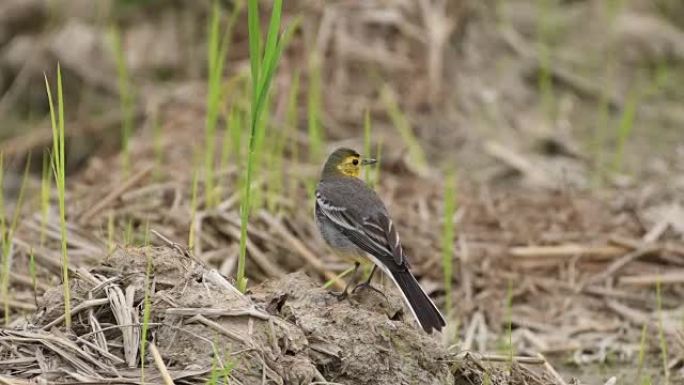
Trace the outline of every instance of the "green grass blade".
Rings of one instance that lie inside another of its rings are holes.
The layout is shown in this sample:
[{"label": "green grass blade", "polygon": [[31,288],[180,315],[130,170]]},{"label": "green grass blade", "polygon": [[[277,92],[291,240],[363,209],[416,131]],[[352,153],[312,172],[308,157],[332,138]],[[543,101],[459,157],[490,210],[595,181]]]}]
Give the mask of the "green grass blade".
[{"label": "green grass blade", "polygon": [[240,252],[238,261],[237,278],[237,284],[238,290],[244,292],[246,288],[245,270],[246,260],[246,252],[247,226],[249,218],[252,171],[254,139],[255,136],[253,132],[254,127],[250,136],[248,153],[247,168],[244,180],[244,190],[241,201],[241,224],[240,247]]},{"label": "green grass blade", "polygon": [[252,104],[256,106],[256,102],[258,95],[258,88],[260,80],[259,78],[261,70],[261,53],[260,44],[261,38],[258,2],[257,0],[248,0],[248,26],[250,62],[252,81]]},{"label": "green grass blade", "polygon": [[1,252],[2,254],[2,276],[0,277],[1,291],[3,303],[4,321],[4,325],[7,327],[10,323],[9,291],[9,281],[12,262],[12,253],[11,240],[9,239],[4,242]]},{"label": "green grass blade", "polygon": [[33,248],[30,248],[29,253],[29,272],[31,279],[35,305],[38,306],[37,301],[37,294],[38,290],[37,285],[37,272],[35,258]]},{"label": "green grass blade", "polygon": [[220,163],[221,170],[227,170],[232,153],[233,163],[240,170],[242,161],[241,151],[242,147],[242,115],[237,106],[233,105],[230,109],[227,117],[225,121],[225,126]]},{"label": "green grass blade", "polygon": [[65,119],[63,97],[62,77],[60,65],[58,63],[57,72],[57,87],[59,112],[58,116],[59,134],[59,148],[58,155],[60,159],[60,172],[61,176],[62,190],[63,190],[65,179],[64,180],[65,174]]},{"label": "green grass blade", "polygon": [[18,222],[20,215],[23,202],[26,185],[29,175],[29,171],[31,163],[31,155],[29,152],[25,166],[16,205],[14,213],[8,234],[13,234],[17,228]]},{"label": "green grass blade", "polygon": [[[269,88],[272,75],[276,67],[278,56],[273,52],[268,52],[264,55],[274,59],[273,64],[268,66],[268,71],[264,72],[261,66],[263,62],[260,52],[260,30],[259,25],[258,0],[248,0],[248,19],[250,50],[250,59],[252,74],[252,96],[250,130],[248,145],[247,164],[244,182],[244,191],[241,202],[241,222],[240,251],[237,272],[237,286],[239,290],[244,292],[246,285],[245,273],[247,229],[251,204],[251,187],[254,168],[257,130]],[[278,22],[279,29],[280,12],[282,8],[282,0],[275,0],[273,7],[274,11],[271,17],[275,17]],[[267,41],[267,45],[272,47],[271,41]]]},{"label": "green grass blade", "polygon": [[513,291],[513,281],[509,278],[507,288],[506,308],[507,326],[507,347],[509,371],[511,371],[513,367],[513,363],[514,349],[512,342],[512,313]]},{"label": "green grass blade", "polygon": [[5,225],[5,213],[3,193],[3,166],[2,155],[0,152],[0,216],[3,218],[0,227],[2,231],[0,234],[0,249],[2,264],[2,274],[0,278],[1,291],[4,304],[4,315],[5,325],[8,325],[10,320],[9,295],[9,291],[12,262],[12,242],[14,234],[16,231],[23,204],[25,190],[31,162],[31,158],[30,153],[27,159],[17,200],[11,222],[9,228]]},{"label": "green grass blade", "polygon": [[71,313],[70,298],[69,275],[69,263],[67,249],[66,215],[65,210],[65,142],[64,104],[61,71],[59,64],[57,65],[57,99],[59,106],[56,114],[49,83],[45,75],[46,87],[50,109],[50,113],[53,137],[53,171],[58,194],[58,200],[60,220],[62,277],[64,293],[64,304],[65,326],[71,328]]},{"label": "green grass blade", "polygon": [[204,384],[209,385],[216,385],[218,384],[218,380],[220,376],[220,371],[218,363],[218,357],[214,355],[212,362],[212,366],[209,377],[206,383]]},{"label": "green grass blade", "polygon": [[143,310],[142,325],[140,347],[141,375],[141,382],[145,383],[144,376],[145,360],[147,341],[147,333],[149,329],[149,323],[151,315],[151,294],[152,286],[151,282],[152,264],[152,258],[148,253],[145,280],[145,290],[143,302]]},{"label": "green grass blade", "polygon": [[219,170],[224,171],[228,168],[231,151],[232,142],[230,133],[231,131],[231,121],[233,112],[231,108],[225,121],[226,125],[222,138],[220,158],[219,163]]},{"label": "green grass blade", "polygon": [[197,166],[193,171],[192,177],[191,208],[191,216],[189,233],[188,238],[188,249],[193,250],[195,242],[195,223],[197,211],[197,203],[198,179],[198,175]]},{"label": "green grass blade", "polygon": [[[287,26],[276,44],[273,52],[266,51],[267,56],[264,60],[265,65],[262,71],[265,77],[262,82],[266,88],[270,87],[272,77],[275,72],[275,68],[281,56],[283,51],[287,46],[291,40],[294,33],[299,25],[300,20],[298,17],[291,25]],[[268,92],[268,88],[267,90],[262,90],[262,94],[261,98],[265,98]],[[274,4],[274,12],[276,9],[277,4]],[[264,101],[259,101],[260,105]],[[278,6],[279,11],[282,7]],[[276,1],[276,3],[280,3],[280,1]]]},{"label": "green grass blade", "polygon": [[47,93],[50,112],[50,119],[52,132],[53,144],[53,152],[51,157],[53,170],[55,170],[59,164],[59,158],[56,157],[57,151],[59,147],[58,143],[59,139],[59,136],[57,132],[58,128],[55,115],[55,109],[52,97],[51,90],[48,79],[46,74],[44,74],[45,82]]},{"label": "green grass blade", "polygon": [[646,342],[647,338],[648,324],[644,323],[642,327],[639,349],[638,359],[637,379],[641,379],[645,361],[647,346]]},{"label": "green grass blade", "polygon": [[413,132],[411,125],[408,119],[401,110],[399,104],[389,86],[385,86],[381,91],[381,97],[392,123],[398,131],[404,143],[408,148],[410,160],[415,170],[421,174],[427,173],[428,167],[425,154],[421,146]]},{"label": "green grass blade", "polygon": [[5,206],[4,197],[4,190],[3,186],[4,180],[4,154],[0,151],[0,246],[4,247],[4,244],[6,240],[5,235],[6,237],[7,230]]},{"label": "green grass blade", "polygon": [[282,1],[274,1],[273,4],[267,36],[264,54],[264,62],[268,64],[264,72],[270,75],[273,71],[273,66],[276,60],[275,55],[278,53],[276,48],[279,42],[279,37],[278,36],[281,22],[282,6]]},{"label": "green grass blade", "polygon": [[234,10],[224,33],[220,34],[221,9],[219,3],[215,0],[212,7],[212,13],[209,31],[208,48],[208,78],[207,109],[205,123],[205,151],[204,166],[205,200],[207,207],[214,207],[218,202],[218,197],[214,179],[215,167],[215,148],[217,140],[216,130],[223,97],[222,86],[222,77],[233,25],[240,11],[241,6]]},{"label": "green grass blade", "polygon": [[214,70],[216,66],[218,58],[220,25],[221,11],[218,1],[214,0],[212,3],[211,20],[209,26],[208,62],[208,73],[210,77],[214,74]]},{"label": "green grass blade", "polygon": [[273,52],[265,62],[266,64],[263,69],[261,76],[262,82],[257,100],[257,107],[260,115],[257,117],[260,118],[265,109],[264,106],[266,104],[273,75],[275,72],[275,68],[278,61],[281,55],[283,44],[279,43],[276,48],[276,52]]},{"label": "green grass blade", "polygon": [[626,102],[619,121],[617,129],[616,147],[613,159],[613,172],[621,172],[623,169],[623,163],[625,147],[629,138],[631,135],[641,96],[639,90],[633,90],[630,94]]},{"label": "green grass blade", "polygon": [[218,1],[214,0],[212,4],[211,20],[209,30],[208,53],[208,78],[207,107],[205,122],[204,175],[205,187],[205,200],[208,206],[212,208],[214,201],[214,190],[213,185],[214,161],[216,126],[218,118],[221,95],[221,87],[220,80],[222,68],[219,68],[220,35],[220,26],[221,12]]},{"label": "green grass blade", "polygon": [[58,182],[60,222],[61,243],[64,293],[65,321],[65,327],[71,328],[70,283],[69,284],[68,270],[69,262],[67,248],[66,216],[65,201],[65,184],[66,178],[65,171],[66,167],[65,162],[65,120],[62,78],[60,65],[58,63],[57,70],[57,98],[59,105],[58,123],[59,139],[59,145],[56,156],[59,160],[59,166],[58,171],[59,175]]},{"label": "green grass blade", "polygon": [[164,140],[162,128],[159,116],[159,112],[158,110],[153,113],[152,122],[153,147],[154,159],[154,164],[153,179],[156,181],[160,181],[162,178],[163,163],[164,153]]},{"label": "green grass blade", "polygon": [[245,119],[245,114],[236,108],[235,107],[234,112],[232,117],[231,128],[231,139],[233,143],[235,156],[235,161],[238,166],[242,166],[243,158],[242,150],[243,148],[243,129],[242,129]]},{"label": "green grass blade", "polygon": [[132,246],[133,236],[133,225],[132,218],[129,218],[127,222],[124,234],[124,245],[128,246]]},{"label": "green grass blade", "polygon": [[372,185],[371,183],[371,187],[377,186],[379,184],[379,180],[382,161],[382,141],[380,138],[376,146],[376,156],[375,154],[376,163],[374,166],[374,179]]},{"label": "green grass blade", "polygon": [[110,211],[109,210],[107,227],[108,243],[107,241],[108,247],[108,253],[110,253],[114,251],[116,244],[115,246],[114,237],[114,210]]},{"label": "green grass blade", "polygon": [[11,264],[10,260],[11,242],[8,235],[8,230],[6,226],[4,194],[4,167],[3,162],[4,157],[2,153],[0,153],[0,258],[1,263],[0,278],[0,285],[3,303],[4,319],[5,326],[9,326],[9,289],[5,282],[8,281],[9,273],[9,269]]},{"label": "green grass blade", "polygon": [[446,312],[449,316],[453,309],[453,296],[452,292],[453,270],[454,246],[455,235],[454,232],[454,216],[456,208],[456,197],[455,178],[452,171],[447,176],[445,186],[443,208],[442,246],[442,264],[444,285],[446,296]]},{"label": "green grass blade", "polygon": [[43,161],[41,179],[40,206],[41,219],[40,238],[40,247],[45,246],[46,228],[48,219],[50,204],[51,181],[50,174],[50,167],[51,161],[49,151],[45,151],[43,157]]},{"label": "green grass blade", "polygon": [[279,208],[277,198],[283,195],[283,164],[285,144],[289,130],[289,126],[286,124],[285,126],[280,128],[274,136],[274,142],[272,151],[267,152],[271,161],[268,162],[269,182],[267,185],[269,189],[268,198],[268,208],[271,212],[275,212]]},{"label": "green grass blade", "polygon": [[[363,156],[370,157],[371,151],[371,134],[372,128],[369,109],[366,109],[364,116],[364,145]],[[372,181],[372,169],[369,167],[367,167],[365,173],[365,180],[368,185],[370,185]]]},{"label": "green grass blade", "polygon": [[229,359],[224,365],[224,367],[222,371],[222,375],[224,380],[224,384],[229,384],[230,382],[230,376],[235,366],[235,362]]},{"label": "green grass blade", "polygon": [[331,287],[338,280],[343,278],[353,272],[355,268],[356,267],[352,266],[351,267],[342,272],[332,279],[326,281],[324,285],[323,286],[324,289],[327,289]]},{"label": "green grass blade", "polygon": [[[17,228],[18,222],[23,204],[23,200],[31,159],[30,154],[27,159],[16,205],[14,211],[12,220],[9,228],[5,227],[0,244],[2,245],[1,254],[2,252],[2,274],[0,280],[1,289],[4,306],[4,315],[5,325],[9,325],[10,319],[9,296],[9,291],[12,262],[12,244],[13,236]],[[3,178],[0,173],[0,196],[3,195]],[[0,215],[5,216],[5,208],[0,208]],[[4,202],[0,202],[0,206],[4,206]],[[1,160],[0,162],[0,170],[2,167]]]},{"label": "green grass blade", "polygon": [[[271,105],[271,100],[269,90],[275,69],[275,65],[280,58],[283,50],[291,40],[293,32],[298,26],[299,19],[296,19],[294,23],[286,28],[278,41],[277,28],[275,31],[271,28],[268,35],[263,70],[264,76],[263,80],[265,89],[261,91],[262,93],[258,101],[257,107],[262,111],[259,126],[257,146],[257,156],[256,165],[261,168],[263,157],[259,154],[263,153],[265,130],[269,123],[269,113]],[[267,203],[270,210],[275,210],[276,206],[276,197],[281,191],[281,165],[283,146],[283,131],[276,131],[276,135],[267,136],[272,139],[272,149],[266,151],[271,172],[269,173],[270,181],[266,186],[268,188],[267,195]],[[279,25],[279,15],[282,5],[275,4],[273,9],[278,17],[277,25]],[[255,199],[255,208],[262,201]],[[274,24],[274,19],[272,19],[270,25],[272,28]],[[277,40],[277,43],[271,44],[272,40]],[[256,189],[255,194],[261,191]]]},{"label": "green grass blade", "polygon": [[144,235],[143,246],[149,246],[150,225],[150,223],[149,219],[146,219],[145,224],[144,231]]},{"label": "green grass blade", "polygon": [[313,53],[309,60],[309,76],[308,83],[307,106],[308,137],[309,145],[309,161],[317,165],[322,155],[322,148],[323,138],[320,119],[321,111],[321,86],[320,59],[316,53]]}]

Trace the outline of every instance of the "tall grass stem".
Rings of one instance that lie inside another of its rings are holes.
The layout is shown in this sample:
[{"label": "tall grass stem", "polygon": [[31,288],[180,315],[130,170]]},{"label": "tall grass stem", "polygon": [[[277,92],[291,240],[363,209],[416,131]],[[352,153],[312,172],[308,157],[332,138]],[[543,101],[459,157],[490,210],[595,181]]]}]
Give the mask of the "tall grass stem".
[{"label": "tall grass stem", "polygon": [[213,208],[218,202],[218,195],[215,186],[215,157],[217,137],[217,125],[223,97],[222,90],[222,80],[226,58],[232,34],[232,28],[241,10],[241,1],[233,11],[223,33],[221,33],[221,20],[222,14],[220,5],[218,0],[214,0],[212,4],[211,20],[209,28],[208,51],[208,78],[207,109],[205,123],[204,175],[204,188],[206,207]]},{"label": "tall grass stem", "polygon": [[52,130],[53,144],[52,164],[58,196],[58,200],[60,223],[62,276],[63,287],[65,326],[71,328],[71,309],[69,275],[69,261],[67,249],[67,234],[66,219],[65,196],[66,169],[65,164],[65,129],[64,106],[61,69],[58,63],[57,68],[57,95],[58,109],[55,108],[47,75],[45,75],[45,81],[50,111],[50,118]]},{"label": "tall grass stem", "polygon": [[386,84],[381,91],[381,98],[394,127],[397,129],[404,143],[408,148],[410,160],[414,170],[422,174],[425,174],[429,171],[425,154],[413,131],[411,124],[406,116],[401,110],[398,102],[392,90]]},{"label": "tall grass stem", "polygon": [[[370,157],[372,144],[371,140],[372,134],[372,126],[370,116],[370,112],[367,108],[364,113],[364,145],[363,156]],[[365,172],[365,180],[368,185],[371,185],[373,180],[372,177],[372,170],[369,166]]]},{"label": "tall grass stem", "polygon": [[448,316],[453,310],[453,295],[452,291],[453,269],[454,247],[455,234],[454,233],[454,216],[456,208],[456,194],[455,177],[453,171],[449,171],[444,187],[443,204],[443,220],[441,241],[442,245],[442,265],[446,304],[446,312]]},{"label": "tall grass stem", "polygon": [[309,59],[309,63],[307,103],[308,138],[309,146],[309,152],[310,162],[316,164],[320,161],[322,154],[323,133],[321,127],[321,71],[320,73],[321,60],[320,56],[317,52],[313,52]]},{"label": "tall grass stem", "polygon": [[238,261],[237,276],[236,280],[238,289],[244,292],[247,283],[245,276],[247,229],[249,218],[252,180],[254,169],[257,130],[268,94],[273,74],[276,69],[279,58],[282,52],[282,38],[278,36],[282,11],[282,0],[274,0],[273,6],[262,58],[261,42],[262,38],[260,30],[258,0],[248,0],[248,19],[250,62],[252,81],[252,91],[250,125],[246,171],[244,181],[244,191],[241,201],[241,222],[240,251]]}]

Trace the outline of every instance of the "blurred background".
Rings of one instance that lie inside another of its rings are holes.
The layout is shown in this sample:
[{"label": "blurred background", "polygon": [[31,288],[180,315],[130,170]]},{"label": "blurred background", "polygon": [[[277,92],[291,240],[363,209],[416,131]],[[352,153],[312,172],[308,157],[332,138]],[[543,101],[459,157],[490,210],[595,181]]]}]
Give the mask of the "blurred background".
[{"label": "blurred background", "polygon": [[[303,268],[325,281],[325,272],[339,273],[349,267],[334,258],[316,235],[309,203],[322,161],[331,150],[343,144],[379,158],[381,166],[367,177],[388,203],[422,283],[458,326],[444,338],[455,350],[544,352],[567,374],[595,384],[613,375],[653,384],[682,377],[684,262],[684,4],[679,0],[397,0],[333,1],[287,0],[284,5],[283,24],[291,27],[258,136],[257,199],[252,220],[255,231],[248,269],[251,284]],[[247,150],[250,88],[247,12],[241,1],[221,0],[215,9],[210,1],[152,0],[3,0],[0,4],[0,151],[4,156],[4,194],[9,213],[15,210],[27,158],[31,157],[23,222],[17,236],[29,243],[43,239],[37,225],[46,150],[52,145],[45,77],[54,85],[58,62],[62,72],[66,121],[68,217],[84,242],[73,244],[75,264],[95,265],[101,256],[77,250],[108,250],[112,243],[141,244],[151,228],[180,243],[190,243],[197,257],[233,275],[237,252],[238,192]],[[308,241],[307,248],[323,260],[323,269],[310,269],[286,235]],[[15,256],[13,270],[20,274],[27,266],[25,249]],[[30,298],[33,293],[15,279],[15,300]],[[47,268],[40,273],[47,286],[59,281]],[[266,0],[262,4],[263,31],[272,3]],[[122,192],[97,204],[122,185]],[[14,317],[31,309],[13,308]],[[274,219],[286,225],[285,235]]]},{"label": "blurred background", "polygon": [[[300,75],[299,134],[307,134],[306,93],[313,66],[320,81],[320,125],[326,139],[337,140],[362,137],[363,111],[369,109],[374,120],[374,140],[396,135],[386,108],[390,98],[401,109],[431,164],[440,167],[457,167],[484,181],[498,176],[493,168],[506,156],[521,154],[538,169],[538,183],[564,183],[583,188],[598,187],[619,177],[631,178],[665,173],[681,145],[683,72],[682,4],[676,0],[544,1],[396,1],[382,2],[334,2],[294,1],[285,3],[285,22],[297,21],[298,28],[285,53],[275,84],[274,110],[282,118],[284,107],[278,107],[295,75]],[[39,145],[35,132],[46,120],[48,109],[43,84],[43,73],[52,74],[59,60],[64,71],[70,130],[78,143],[73,143],[70,167],[78,167],[93,154],[111,153],[121,147],[116,111],[121,105],[119,74],[125,65],[134,136],[150,128],[150,114],[177,102],[187,108],[204,106],[204,83],[207,79],[208,8],[207,2],[159,1],[30,1],[4,0],[0,22],[0,111],[4,123],[0,135],[6,155],[23,154]],[[235,16],[223,78],[237,83],[247,75],[246,15]],[[227,14],[237,6],[231,1],[221,2]]]}]

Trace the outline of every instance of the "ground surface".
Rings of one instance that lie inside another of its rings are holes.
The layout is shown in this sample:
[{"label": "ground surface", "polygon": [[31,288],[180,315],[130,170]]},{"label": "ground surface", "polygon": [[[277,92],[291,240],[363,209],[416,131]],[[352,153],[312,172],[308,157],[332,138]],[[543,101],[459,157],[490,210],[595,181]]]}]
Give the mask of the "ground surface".
[{"label": "ground surface", "polygon": [[[240,356],[233,377],[244,383],[306,383],[312,380],[353,384],[414,378],[430,371],[435,383],[506,382],[510,376],[519,383],[560,382],[536,355],[541,352],[566,381],[601,385],[614,376],[619,383],[683,382],[684,268],[684,94],[679,86],[684,76],[684,9],[678,1],[510,1],[435,1],[286,3],[286,23],[301,15],[301,28],[285,54],[275,81],[267,146],[282,134],[286,142],[283,159],[265,158],[257,174],[259,193],[250,224],[247,267],[251,292],[246,298],[204,277],[213,268],[227,278],[235,275],[239,230],[239,182],[243,173],[246,138],[224,140],[224,126],[232,108],[246,113],[247,18],[237,18],[227,61],[224,102],[217,138],[218,206],[206,204],[204,179],[194,159],[204,151],[207,4],[107,3],[99,9],[82,1],[64,1],[61,9],[51,9],[42,1],[14,0],[0,3],[0,149],[5,155],[5,195],[9,213],[14,210],[26,156],[34,154],[21,223],[13,239],[8,307],[10,324],[0,337],[0,371],[23,378],[33,377],[47,364],[51,378],[84,382],[98,375],[136,377],[135,327],[121,326],[140,323],[147,255],[155,262],[151,336],[173,377],[192,384],[209,375],[215,357]],[[389,285],[390,305],[369,294],[338,304],[320,286],[349,266],[330,253],[318,236],[311,215],[310,187],[317,177],[321,160],[312,156],[308,133],[309,60],[314,50],[322,56],[321,120],[327,151],[343,144],[363,149],[363,111],[369,109],[373,125],[372,154],[381,148],[381,168],[377,190],[388,205],[420,282],[444,309],[446,293],[441,259],[445,174],[456,173],[456,202],[452,289],[455,304],[443,336],[425,338],[405,316]],[[40,156],[51,143],[42,73],[53,79],[56,60],[64,71],[67,118],[69,251],[76,301],[97,301],[77,313],[77,328],[67,332],[60,321],[42,330],[60,315],[59,222],[54,194],[44,224],[39,206]],[[110,21],[120,25],[135,96],[129,172],[122,169],[119,101],[115,60],[110,48]],[[430,167],[417,163],[391,109],[393,99],[399,104]],[[295,117],[288,115],[288,96],[298,73],[301,77]],[[156,234],[186,246],[192,227],[195,240],[190,259]],[[505,357],[512,352],[532,360],[509,371]],[[147,354],[148,375],[158,383],[158,367]],[[28,255],[35,256],[38,281],[32,284]],[[200,175],[193,215],[192,182],[195,171]],[[259,315],[235,315],[234,310],[255,307]],[[272,171],[282,168],[282,186],[274,182]],[[108,329],[104,341],[94,332],[97,324]],[[114,281],[95,290],[96,279]],[[222,316],[197,309],[222,309]],[[163,249],[135,249],[148,243]],[[126,315],[114,316],[116,302]],[[485,356],[467,358],[465,351]],[[190,307],[187,313],[167,310]]]},{"label": "ground surface", "polygon": [[[25,378],[52,383],[74,381],[116,383],[137,383],[142,375],[148,383],[162,383],[166,374],[178,384],[202,383],[214,368],[231,368],[218,376],[240,384],[309,384],[316,381],[361,384],[480,384],[487,375],[492,383],[549,383],[543,377],[527,368],[516,365],[509,371],[502,370],[503,365],[484,365],[474,357],[450,355],[439,340],[422,332],[404,318],[401,301],[393,294],[387,298],[371,291],[361,292],[350,300],[341,302],[303,273],[295,273],[253,288],[246,296],[240,293],[214,269],[208,269],[195,262],[182,248],[167,247],[117,249],[92,270],[78,269],[71,283],[74,306],[72,327],[65,330],[61,287],[48,291],[39,302],[40,310],[25,325],[2,331],[1,340],[14,346],[13,357],[4,360],[6,378]],[[150,343],[145,347],[152,354],[144,369],[137,369],[140,332],[136,324],[140,319],[146,295],[154,299],[149,306],[150,317],[145,331]],[[163,366],[152,360],[156,356],[163,357]]]}]

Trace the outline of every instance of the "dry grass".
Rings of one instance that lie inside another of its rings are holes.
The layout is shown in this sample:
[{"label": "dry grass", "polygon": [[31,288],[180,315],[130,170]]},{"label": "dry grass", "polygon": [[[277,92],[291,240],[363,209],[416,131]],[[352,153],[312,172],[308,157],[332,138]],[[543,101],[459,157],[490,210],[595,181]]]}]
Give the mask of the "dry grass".
[{"label": "dry grass", "polygon": [[[386,311],[401,314],[401,300],[393,294],[388,300],[373,293],[359,298],[360,304],[340,303],[303,274],[294,274],[256,289],[246,297],[214,269],[209,268],[191,258],[187,251],[173,244],[160,247],[118,249],[93,270],[77,269],[73,283],[72,328],[67,330],[60,312],[62,299],[59,288],[50,289],[42,299],[42,310],[34,314],[29,321],[0,331],[0,343],[14,347],[11,351],[4,351],[0,363],[10,384],[26,379],[54,382],[136,383],[140,380],[139,361],[148,362],[144,379],[147,383],[184,384],[202,383],[220,366],[232,361],[231,369],[223,371],[229,383],[250,384],[325,381],[330,379],[361,384],[390,383],[392,378],[431,378],[441,383],[469,381],[480,382],[485,375],[491,376],[493,384],[548,384],[551,378],[541,370],[546,360],[533,357],[516,357],[512,370],[502,371],[499,356],[471,354],[453,355],[408,322],[396,321],[388,325]],[[369,354],[376,355],[385,349],[380,342],[389,331],[394,340],[411,348],[408,352],[395,351],[390,359],[403,362],[401,374],[380,361],[351,359],[348,363],[356,368],[351,371],[332,363],[353,352],[360,341],[371,341]],[[151,336],[147,357],[138,357],[139,332],[142,328],[143,306],[148,262],[153,266],[149,331]],[[356,328],[357,322],[373,326],[360,333]],[[296,324],[288,320],[288,312],[293,312],[299,320]],[[320,343],[324,334],[327,343]]]},{"label": "dry grass", "polygon": [[[315,50],[326,53],[321,64],[321,100],[312,103],[316,122],[323,123],[332,147],[361,132],[363,112],[368,108],[373,120],[373,142],[383,142],[382,176],[376,185],[394,217],[417,275],[440,306],[445,306],[439,228],[444,187],[439,172],[423,173],[410,158],[424,159],[432,166],[440,160],[453,162],[452,153],[465,165],[471,158],[488,166],[484,175],[459,172],[459,208],[455,214],[454,309],[450,324],[460,324],[459,335],[449,336],[450,351],[482,356],[472,362],[460,355],[462,367],[451,373],[476,383],[510,380],[505,373],[490,371],[490,363],[501,361],[495,352],[511,321],[510,343],[518,354],[511,374],[534,384],[541,375],[528,373],[527,364],[563,383],[539,353],[571,366],[601,365],[617,372],[635,363],[643,350],[647,369],[659,351],[659,341],[650,335],[641,343],[641,330],[661,330],[672,366],[671,379],[681,377],[682,344],[681,327],[684,251],[678,219],[654,214],[654,209],[667,204],[678,205],[676,190],[661,185],[585,193],[573,189],[586,183],[585,155],[560,136],[545,134],[539,142],[556,148],[554,155],[531,153],[504,135],[489,143],[467,128],[483,108],[498,130],[533,137],[537,121],[522,103],[531,85],[496,95],[507,103],[487,102],[494,82],[499,80],[478,54],[493,62],[503,51],[521,66],[501,71],[510,74],[544,72],[559,89],[592,103],[604,96],[610,109],[622,109],[625,103],[617,92],[603,90],[562,58],[550,69],[538,61],[533,40],[506,26],[500,30],[471,15],[482,11],[446,2],[425,0],[412,7],[384,8],[379,0],[358,5],[310,6],[303,22],[303,42],[316,30]],[[60,335],[62,319],[39,306],[40,330],[29,329],[23,315],[36,315],[29,273],[20,269],[34,252],[40,294],[57,283],[60,271],[59,218],[49,211],[44,227],[40,216],[27,211],[14,240],[15,268],[12,275],[11,328],[2,331],[5,344],[0,344],[0,367],[14,368],[19,376],[30,377],[36,369],[56,361],[70,368],[55,374],[79,381],[125,378],[133,380],[140,372],[127,367],[137,363],[143,275],[112,270],[101,263],[111,245],[124,243],[123,230],[130,225],[131,241],[143,239],[146,226],[172,241],[184,240],[193,226],[193,263],[179,245],[175,258],[197,266],[214,266],[221,275],[232,276],[236,271],[240,233],[240,162],[228,155],[214,175],[222,193],[221,202],[206,202],[203,180],[198,181],[197,201],[192,204],[192,149],[203,144],[197,122],[204,121],[203,99],[185,88],[172,96],[158,90],[155,134],[142,131],[130,137],[130,158],[136,161],[129,176],[108,166],[119,163],[116,154],[98,153],[68,181],[69,274],[84,284],[74,302],[75,335]],[[292,130],[282,162],[287,186],[276,197],[278,212],[258,209],[252,214],[246,244],[248,278],[254,283],[284,278],[289,272],[303,269],[321,283],[332,280],[349,266],[331,254],[318,238],[308,206],[307,181],[316,180],[319,165],[304,161],[312,150],[304,130]],[[214,334],[246,346],[253,343],[220,323],[244,316],[244,310],[178,305],[169,314],[174,322],[152,319],[149,335],[157,339],[162,329],[215,349]],[[302,41],[296,40],[293,53],[283,55],[283,71],[274,79],[273,114],[269,129],[281,129],[282,115],[302,116],[304,97],[288,96],[281,84],[293,84],[293,68],[305,68]],[[214,359],[198,370],[183,368],[193,357],[178,359],[157,340],[151,346],[146,381],[163,382],[163,371],[178,381],[192,382],[207,377]],[[49,142],[49,135],[28,134],[0,145],[14,156]],[[70,137],[83,138],[119,123],[107,114],[99,124],[75,125]],[[391,112],[406,138],[399,141],[378,93],[381,84],[388,84]],[[237,35],[228,69],[239,68],[237,57],[246,57],[246,36]],[[263,377],[277,376],[261,362],[265,357],[240,351],[261,368]],[[465,60],[454,61],[449,39],[459,40]],[[229,120],[236,128],[246,109],[238,101]],[[562,170],[580,168],[579,181],[554,167],[560,157]],[[157,270],[152,287],[173,287]],[[269,181],[256,175],[255,189],[266,189]],[[210,294],[232,292],[230,284],[219,289],[211,285]],[[661,302],[657,301],[654,288],[657,281],[662,282]],[[156,237],[151,243],[166,246],[172,243]],[[50,290],[40,304],[56,300]],[[168,297],[157,296],[157,310]],[[311,86],[302,74],[302,91]],[[458,69],[441,64],[459,62]],[[295,128],[306,124],[287,122]],[[558,127],[568,123],[559,117]]]}]

